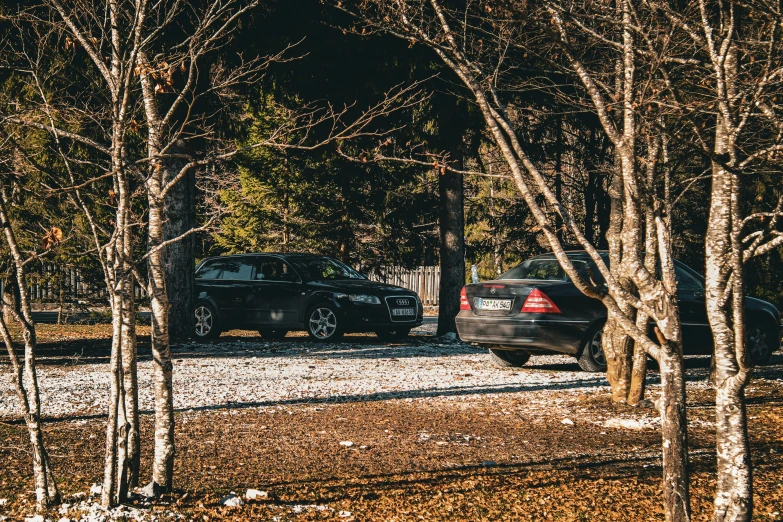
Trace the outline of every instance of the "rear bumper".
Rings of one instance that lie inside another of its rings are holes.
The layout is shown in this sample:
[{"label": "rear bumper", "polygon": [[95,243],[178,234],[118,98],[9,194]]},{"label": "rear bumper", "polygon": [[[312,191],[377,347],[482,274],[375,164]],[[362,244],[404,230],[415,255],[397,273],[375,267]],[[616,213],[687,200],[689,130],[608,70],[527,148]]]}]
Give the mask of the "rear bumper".
[{"label": "rear bumper", "polygon": [[584,336],[590,325],[589,321],[567,321],[522,319],[511,317],[497,317],[477,316],[471,311],[462,311],[456,318],[457,331],[462,341],[493,345],[499,345],[509,348],[529,349],[534,352],[542,351],[575,355],[579,352]]}]

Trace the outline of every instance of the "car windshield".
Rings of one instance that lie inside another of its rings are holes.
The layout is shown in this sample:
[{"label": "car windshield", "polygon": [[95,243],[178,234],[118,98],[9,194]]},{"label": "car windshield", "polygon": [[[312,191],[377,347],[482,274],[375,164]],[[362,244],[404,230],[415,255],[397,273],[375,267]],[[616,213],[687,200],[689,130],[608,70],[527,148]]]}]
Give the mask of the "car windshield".
[{"label": "car windshield", "polygon": [[306,280],[330,280],[353,279],[366,279],[363,275],[344,264],[336,260],[325,257],[314,257],[312,258],[291,258],[289,260]]},{"label": "car windshield", "polygon": [[[559,281],[565,282],[570,280],[555,258],[534,258],[524,262],[498,277],[498,279],[515,280],[536,280]],[[586,265],[586,261],[583,260],[571,259],[574,266],[578,271]]]}]

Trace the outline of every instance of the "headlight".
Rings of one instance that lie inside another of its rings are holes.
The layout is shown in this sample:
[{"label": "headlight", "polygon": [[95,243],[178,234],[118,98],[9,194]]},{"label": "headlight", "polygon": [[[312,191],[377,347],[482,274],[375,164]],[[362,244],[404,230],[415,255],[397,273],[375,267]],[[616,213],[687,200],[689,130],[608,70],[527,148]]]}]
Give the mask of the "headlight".
[{"label": "headlight", "polygon": [[350,300],[354,302],[359,302],[369,304],[381,304],[380,300],[377,296],[365,295],[356,294],[354,295],[349,295]]}]

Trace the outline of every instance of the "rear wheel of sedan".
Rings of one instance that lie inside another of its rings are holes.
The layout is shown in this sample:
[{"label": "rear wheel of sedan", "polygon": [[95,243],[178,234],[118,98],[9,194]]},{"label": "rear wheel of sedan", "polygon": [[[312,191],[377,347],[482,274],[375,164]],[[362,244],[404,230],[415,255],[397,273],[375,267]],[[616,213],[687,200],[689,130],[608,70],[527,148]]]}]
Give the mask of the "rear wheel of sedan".
[{"label": "rear wheel of sedan", "polygon": [[376,334],[380,340],[385,341],[399,341],[403,340],[407,338],[412,328],[396,328],[392,329],[378,330]]},{"label": "rear wheel of sedan", "polygon": [[530,354],[527,352],[519,350],[507,350],[503,349],[489,348],[489,351],[492,362],[496,365],[502,367],[520,367],[527,363],[530,358]]},{"label": "rear wheel of sedan", "polygon": [[772,353],[776,348],[775,343],[778,338],[777,333],[774,328],[766,328],[760,325],[748,325],[746,335],[746,348],[751,360],[754,365],[763,365],[770,361]]},{"label": "rear wheel of sedan", "polygon": [[343,330],[335,308],[329,304],[321,304],[310,309],[307,315],[307,330],[310,337],[314,340],[320,342],[331,342],[339,340],[343,334]]},{"label": "rear wheel of sedan", "polygon": [[602,342],[603,334],[602,327],[595,327],[589,331],[579,357],[578,358],[578,363],[581,369],[587,372],[602,372],[606,370],[606,358],[602,346]]},{"label": "rear wheel of sedan", "polygon": [[216,312],[212,306],[205,302],[197,304],[194,310],[195,322],[194,333],[196,338],[201,339],[210,339],[218,337],[221,332],[218,318]]},{"label": "rear wheel of sedan", "polygon": [[265,328],[258,330],[261,337],[267,340],[279,340],[284,338],[287,334],[289,330],[283,329],[277,329]]}]

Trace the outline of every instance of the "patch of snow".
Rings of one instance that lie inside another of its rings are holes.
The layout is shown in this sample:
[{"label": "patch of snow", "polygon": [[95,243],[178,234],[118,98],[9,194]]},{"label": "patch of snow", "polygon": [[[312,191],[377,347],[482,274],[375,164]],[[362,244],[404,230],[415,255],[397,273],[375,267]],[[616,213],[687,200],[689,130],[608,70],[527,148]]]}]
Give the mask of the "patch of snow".
[{"label": "patch of snow", "polygon": [[566,418],[561,421],[561,424],[571,426],[575,425],[574,424],[574,422],[570,419]]},{"label": "patch of snow", "polygon": [[220,505],[228,507],[237,507],[245,505],[245,502],[238,496],[233,492],[228,495],[220,500],[219,503]]},{"label": "patch of snow", "polygon": [[306,505],[297,504],[293,505],[288,505],[292,512],[297,514],[306,512],[306,511],[311,509],[319,512],[326,511],[334,511],[334,509],[327,506],[319,505]]},{"label": "patch of snow", "polygon": [[245,494],[245,498],[249,500],[257,500],[264,499],[268,498],[268,494],[266,491],[262,491],[255,489],[247,489]]},{"label": "patch of snow", "polygon": [[346,447],[351,447],[355,444],[351,441],[342,441],[338,444],[341,446]]},{"label": "patch of snow", "polygon": [[611,418],[605,421],[603,425],[608,428],[639,430],[648,429],[656,429],[656,419],[648,417],[643,417],[638,419],[620,418]]}]

